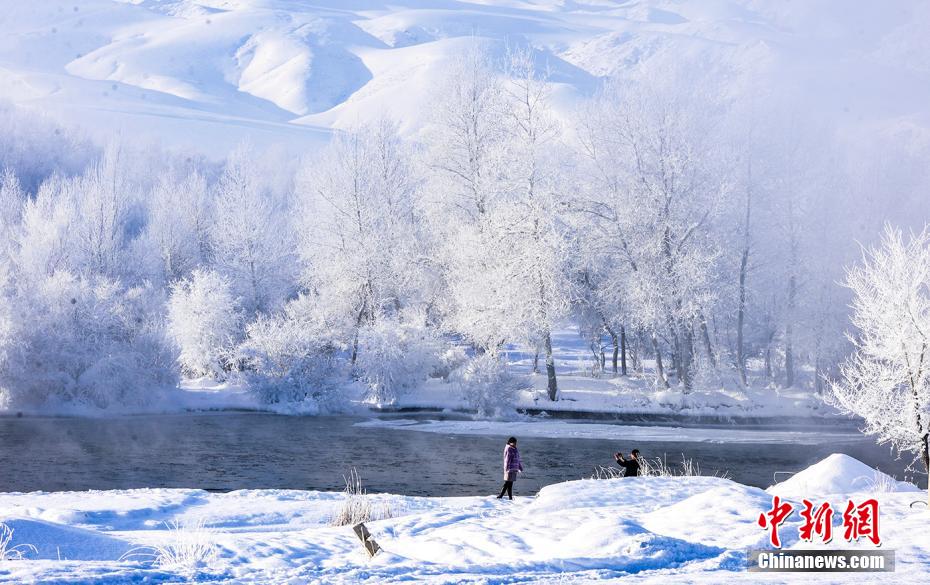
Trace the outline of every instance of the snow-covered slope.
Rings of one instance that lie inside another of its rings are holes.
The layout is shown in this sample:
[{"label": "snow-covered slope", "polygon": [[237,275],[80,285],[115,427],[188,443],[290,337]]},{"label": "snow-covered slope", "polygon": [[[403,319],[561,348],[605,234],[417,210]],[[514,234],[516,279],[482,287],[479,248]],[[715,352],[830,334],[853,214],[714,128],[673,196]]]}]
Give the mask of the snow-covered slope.
[{"label": "snow-covered slope", "polygon": [[[768,548],[768,532],[756,524],[757,515],[771,507],[771,494],[718,477],[642,477],[633,479],[583,480],[545,486],[535,498],[518,495],[513,503],[484,496],[449,498],[422,498],[376,494],[367,496],[375,509],[390,509],[392,517],[367,523],[382,551],[369,560],[349,526],[331,527],[329,521],[345,502],[343,494],[286,490],[245,490],[222,494],[190,489],[147,489],[111,491],[0,494],[0,521],[13,528],[12,546],[35,545],[22,560],[0,562],[0,583],[107,583],[187,581],[217,583],[528,583],[701,583],[760,583],[759,574],[745,572],[746,548]],[[896,550],[895,583],[925,583],[930,547],[924,533],[929,513],[908,507],[916,494],[853,490],[834,495],[834,500],[875,496],[881,503],[883,549]],[[176,547],[176,541],[216,550],[208,560],[154,567],[148,546]],[[822,548],[797,538],[801,518],[796,511],[780,529],[786,549]],[[811,573],[803,582],[830,584],[863,582],[858,573]],[[807,470],[832,483],[838,471],[823,468]],[[875,549],[868,541],[849,544],[837,536],[841,548]],[[802,495],[820,501],[828,494],[811,490]],[[791,574],[764,582],[794,583]],[[142,546],[134,556],[122,556],[130,546]],[[181,531],[165,529],[177,521]],[[186,530],[203,524],[207,530]],[[797,511],[801,501],[791,498]]]},{"label": "snow-covered slope", "polygon": [[851,130],[912,131],[924,136],[930,124],[930,62],[926,38],[930,11],[918,1],[898,2],[892,8],[876,3],[817,0],[805,2],[768,2],[760,0],[707,0],[699,2],[668,0],[323,0],[300,2],[293,0],[0,0],[0,98],[54,113],[103,134],[118,132],[133,138],[150,134],[167,142],[223,152],[240,139],[307,146],[320,142],[331,127],[344,127],[385,114],[400,118],[404,129],[414,132],[426,120],[431,92],[456,53],[475,40],[500,55],[508,44],[531,43],[551,70],[556,99],[564,115],[571,112],[578,99],[593,92],[604,77],[642,71],[688,70],[687,80],[720,93],[778,94],[791,104],[809,106]]}]

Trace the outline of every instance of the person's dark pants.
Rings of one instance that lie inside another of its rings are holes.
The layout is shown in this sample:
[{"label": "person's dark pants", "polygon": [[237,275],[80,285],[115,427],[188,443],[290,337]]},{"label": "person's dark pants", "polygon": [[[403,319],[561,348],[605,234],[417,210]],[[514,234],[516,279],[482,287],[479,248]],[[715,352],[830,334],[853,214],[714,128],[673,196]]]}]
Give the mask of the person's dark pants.
[{"label": "person's dark pants", "polygon": [[512,488],[513,490],[513,481],[505,481],[504,483],[498,499],[502,499],[505,494],[508,495],[509,499],[513,500]]}]

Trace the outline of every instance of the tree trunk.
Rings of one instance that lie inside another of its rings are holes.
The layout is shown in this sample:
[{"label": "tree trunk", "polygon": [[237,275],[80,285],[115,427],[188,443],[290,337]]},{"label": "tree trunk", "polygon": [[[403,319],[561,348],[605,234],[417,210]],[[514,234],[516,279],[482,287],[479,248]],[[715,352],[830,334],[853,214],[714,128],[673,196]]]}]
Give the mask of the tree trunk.
[{"label": "tree trunk", "polygon": [[366,303],[363,304],[358,314],[354,330],[352,348],[350,365],[354,367],[357,359],[359,335],[359,330],[363,320],[366,309]]},{"label": "tree trunk", "polygon": [[692,328],[689,326],[684,326],[681,336],[682,344],[679,359],[679,381],[683,384],[685,393],[691,392],[693,388],[693,367],[694,345]]},{"label": "tree trunk", "polygon": [[744,330],[746,303],[746,281],[751,248],[750,231],[752,192],[752,158],[751,155],[748,159],[747,175],[748,185],[746,192],[746,200],[743,233],[743,247],[740,261],[739,276],[739,289],[737,319],[736,363],[740,381],[743,386],[747,387],[746,359],[744,343]]},{"label": "tree trunk", "polygon": [[555,365],[553,356],[550,332],[547,331],[544,337],[546,357],[546,366],[548,382],[548,396],[550,401],[554,401],[558,400],[558,392]]},{"label": "tree trunk", "polygon": [[656,363],[656,372],[658,377],[658,381],[666,388],[670,388],[670,385],[664,371],[661,353],[659,346],[657,335],[653,331],[651,338],[652,345],[654,350]]},{"label": "tree trunk", "polygon": [[[930,472],[930,434],[925,434],[923,438],[923,443],[922,452],[921,456],[925,467],[925,471]],[[930,482],[928,482],[928,508],[930,508]]]},{"label": "tree trunk", "polygon": [[[930,474],[930,433],[924,433],[921,443],[920,457],[924,465],[924,470]],[[930,481],[928,483],[928,508],[930,508]]]},{"label": "tree trunk", "polygon": [[608,332],[611,338],[612,345],[613,349],[612,358],[612,371],[615,376],[618,371],[618,358],[619,348],[618,337],[614,331],[610,328],[605,326],[605,328]]},{"label": "tree trunk", "polygon": [[539,372],[539,352],[538,347],[534,355],[533,364],[533,370],[532,370],[534,374],[538,374]]},{"label": "tree trunk", "polygon": [[[626,341],[625,326],[621,326],[620,332],[621,348],[621,375],[626,376],[627,374],[627,348]],[[616,370],[616,353],[615,355],[615,372]]]},{"label": "tree trunk", "polygon": [[592,351],[592,353],[594,360],[594,364],[592,370],[592,375],[596,377],[599,370],[603,371],[603,365],[601,362],[601,358],[602,354],[599,351],[598,344],[593,340],[588,348]]},{"label": "tree trunk", "polygon": [[744,329],[746,298],[746,276],[749,254],[749,247],[747,243],[743,249],[740,266],[739,279],[739,297],[737,315],[736,363],[740,381],[743,387],[747,387],[746,358],[744,344]]},{"label": "tree trunk", "polygon": [[700,317],[700,328],[706,353],[709,361],[712,367],[716,368],[717,364],[715,354],[714,356],[712,345],[706,320],[703,314]]}]

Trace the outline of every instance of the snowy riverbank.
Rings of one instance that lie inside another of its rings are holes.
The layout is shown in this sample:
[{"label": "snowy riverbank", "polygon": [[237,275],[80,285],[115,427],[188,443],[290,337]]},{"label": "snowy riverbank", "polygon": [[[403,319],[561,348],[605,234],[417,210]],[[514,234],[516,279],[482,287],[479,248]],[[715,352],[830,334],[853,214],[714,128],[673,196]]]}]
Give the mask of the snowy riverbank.
[{"label": "snowy riverbank", "polygon": [[[742,387],[732,371],[722,367],[714,373],[700,376],[690,393],[675,383],[669,389],[657,387],[653,361],[645,360],[639,373],[631,370],[628,376],[615,375],[607,371],[592,376],[593,359],[575,327],[567,326],[553,334],[554,352],[558,374],[559,400],[552,402],[547,398],[545,374],[533,373],[533,355],[520,347],[510,347],[506,353],[509,371],[524,378],[527,389],[515,393],[513,402],[503,408],[498,418],[512,419],[515,412],[551,415],[578,419],[620,415],[644,415],[722,418],[769,418],[814,419],[841,415],[810,388],[809,372],[803,372],[804,387],[783,388],[767,380],[761,372],[753,369],[749,387]],[[315,402],[264,404],[249,388],[245,376],[233,374],[226,380],[218,381],[208,377],[184,380],[178,387],[150,391],[143,402],[128,404],[113,403],[104,409],[82,403],[48,403],[39,408],[6,410],[0,404],[0,414],[16,414],[99,416],[234,410],[262,411],[289,414],[349,413],[363,415],[371,410],[390,411],[414,409],[445,410],[466,413],[474,412],[458,386],[447,380],[431,378],[400,393],[393,403],[378,403],[370,399],[367,387],[362,382],[347,380],[331,392],[333,400],[322,409]]]},{"label": "snowy riverbank", "polygon": [[[805,418],[836,417],[840,415],[813,392],[805,389],[757,388],[697,388],[688,394],[677,388],[657,390],[652,380],[639,376],[597,378],[580,374],[565,374],[560,376],[560,399],[555,402],[548,401],[545,393],[546,381],[545,374],[530,375],[533,389],[518,392],[513,409],[534,414],[546,413],[575,418],[588,418],[592,416],[625,414],[732,418],[772,418],[776,417]],[[187,381],[180,389],[155,406],[156,411],[247,409],[291,413],[315,413],[303,409],[301,405],[262,405],[242,386],[212,383],[208,380]],[[434,379],[402,396],[393,404],[376,404],[367,400],[365,388],[359,384],[347,384],[342,391],[346,399],[341,408],[349,412],[361,412],[371,409],[380,410],[433,409],[469,413],[470,407],[453,385]]]},{"label": "snowy riverbank", "polygon": [[[768,533],[755,523],[759,514],[770,509],[774,492],[800,507],[801,498],[831,501],[836,510],[849,498],[875,497],[880,501],[882,548],[896,550],[896,573],[869,577],[868,582],[920,582],[930,569],[930,544],[924,537],[930,511],[908,505],[927,496],[908,484],[894,483],[847,456],[834,455],[767,492],[725,479],[708,477],[581,480],[546,486],[536,497],[522,496],[512,503],[487,497],[421,498],[379,494],[369,496],[375,509],[389,509],[394,517],[368,523],[383,551],[370,561],[350,528],[329,526],[331,517],[343,502],[343,494],[284,490],[251,490],[217,494],[196,490],[143,489],[122,491],[0,494],[0,520],[14,530],[12,544],[33,544],[25,560],[0,562],[0,583],[76,583],[173,582],[187,577],[183,566],[153,567],[144,555],[120,560],[134,545],[168,546],[179,534],[164,527],[175,520],[186,526],[206,525],[196,542],[215,549],[215,556],[192,570],[192,580],[215,583],[384,583],[407,582],[448,583],[580,583],[615,580],[655,583],[793,582],[790,573],[764,575],[745,572],[745,549],[767,547]],[[819,548],[798,541],[799,516],[796,512],[780,529],[785,548]],[[806,582],[861,582],[861,573],[805,575]],[[869,542],[852,545],[837,537],[830,548],[874,548]]]}]

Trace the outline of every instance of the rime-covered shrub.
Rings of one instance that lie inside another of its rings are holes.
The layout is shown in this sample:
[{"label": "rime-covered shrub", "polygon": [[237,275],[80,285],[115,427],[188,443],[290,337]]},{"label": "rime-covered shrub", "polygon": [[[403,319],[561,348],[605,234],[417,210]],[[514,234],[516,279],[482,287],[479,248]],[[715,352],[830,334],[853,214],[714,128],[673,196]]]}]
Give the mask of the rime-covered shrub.
[{"label": "rime-covered shrub", "polygon": [[340,324],[327,321],[316,309],[310,297],[302,296],[287,304],[282,312],[270,315],[261,315],[246,327],[246,338],[240,347],[240,358],[244,362],[245,375],[251,389],[264,404],[293,404],[304,403],[304,408],[325,409],[334,406],[338,399],[335,391],[336,381],[341,372],[339,356],[346,348],[339,340]]},{"label": "rime-covered shrub", "polygon": [[176,385],[175,363],[176,355],[165,335],[161,311],[165,300],[160,292],[147,286],[127,288],[117,281],[104,278],[82,279],[61,271],[14,293],[10,308],[12,342],[7,344],[5,368],[0,371],[0,392],[7,407],[38,407],[46,404],[56,406],[66,404],[104,408],[147,404],[157,390]]},{"label": "rime-covered shrub", "polygon": [[461,368],[468,362],[469,358],[467,353],[463,347],[459,346],[453,346],[445,349],[438,358],[436,365],[430,375],[432,378],[440,378],[449,381],[454,372]]},{"label": "rime-covered shrub", "polygon": [[423,384],[439,364],[440,342],[422,322],[405,322],[395,319],[382,319],[372,325],[360,329],[356,370],[359,378],[368,388],[368,398],[377,404],[392,404],[407,391]]},{"label": "rime-covered shrub", "polygon": [[9,168],[14,170],[27,190],[34,191],[45,178],[56,173],[67,175],[78,174],[98,154],[99,149],[78,131],[71,128],[63,128],[56,122],[31,109],[23,109],[5,101],[0,101],[0,168]]},{"label": "rime-covered shrub", "polygon": [[499,416],[513,410],[517,392],[531,386],[525,377],[515,375],[509,371],[500,357],[489,353],[485,353],[474,358],[452,374],[452,381],[466,403],[480,416]]},{"label": "rime-covered shrub", "polygon": [[168,332],[180,349],[179,362],[185,374],[193,376],[210,375],[221,379],[232,366],[237,344],[241,336],[241,322],[237,299],[233,296],[229,280],[215,272],[206,270],[195,270],[189,279],[177,282],[172,288],[168,308]]}]

